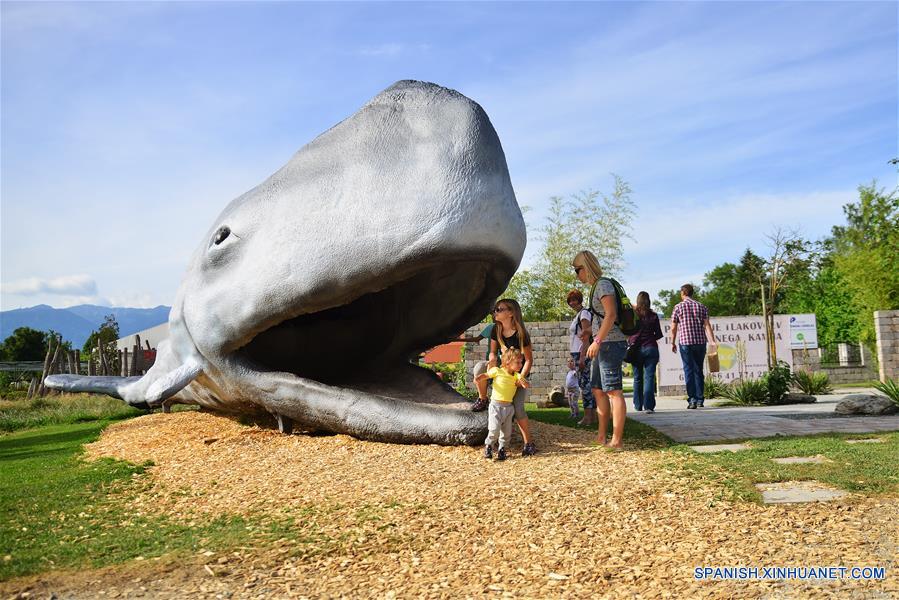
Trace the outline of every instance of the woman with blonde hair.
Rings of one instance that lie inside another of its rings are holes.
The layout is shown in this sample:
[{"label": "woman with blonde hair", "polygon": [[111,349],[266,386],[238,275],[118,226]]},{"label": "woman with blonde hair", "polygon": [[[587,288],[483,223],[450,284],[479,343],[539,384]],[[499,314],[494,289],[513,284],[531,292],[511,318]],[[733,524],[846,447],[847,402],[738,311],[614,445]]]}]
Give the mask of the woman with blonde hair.
[{"label": "woman with blonde hair", "polygon": [[[576,276],[580,282],[591,286],[589,309],[598,318],[594,320],[594,339],[587,350],[587,356],[593,360],[591,371],[591,386],[599,415],[598,444],[617,450],[623,449],[623,436],[627,410],[622,388],[622,365],[627,345],[627,339],[617,324],[617,303],[615,287],[610,280],[602,276],[602,270],[595,255],[591,251],[583,250],[578,252],[572,261]],[[611,441],[606,440],[610,418],[613,425]]]},{"label": "woman with blonde hair", "polygon": [[[482,361],[475,365],[474,374],[476,378],[489,368],[496,367],[503,351],[514,347],[521,352],[524,358],[524,362],[520,376],[526,380],[533,365],[531,339],[525,327],[520,306],[516,300],[505,298],[497,301],[493,311],[495,326],[490,335],[490,350],[487,363]],[[524,407],[528,392],[524,386],[516,391],[513,401],[515,418],[524,440],[523,456],[530,456],[536,453],[536,448],[530,437],[528,417]],[[482,391],[479,387],[479,398],[472,407],[472,411],[481,411],[487,408],[486,388]]]}]

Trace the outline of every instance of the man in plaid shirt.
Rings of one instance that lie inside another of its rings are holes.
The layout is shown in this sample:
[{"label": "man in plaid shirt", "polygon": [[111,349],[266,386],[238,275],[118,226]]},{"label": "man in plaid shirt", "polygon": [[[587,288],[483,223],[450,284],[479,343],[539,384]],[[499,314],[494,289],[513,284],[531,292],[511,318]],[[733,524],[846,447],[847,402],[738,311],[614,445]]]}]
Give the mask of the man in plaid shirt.
[{"label": "man in plaid shirt", "polygon": [[673,309],[671,336],[673,353],[679,351],[682,360],[688,397],[688,409],[695,409],[704,405],[704,372],[703,367],[706,351],[707,338],[714,345],[718,345],[711,327],[707,307],[692,298],[694,291],[692,284],[684,284],[680,289],[682,301]]}]

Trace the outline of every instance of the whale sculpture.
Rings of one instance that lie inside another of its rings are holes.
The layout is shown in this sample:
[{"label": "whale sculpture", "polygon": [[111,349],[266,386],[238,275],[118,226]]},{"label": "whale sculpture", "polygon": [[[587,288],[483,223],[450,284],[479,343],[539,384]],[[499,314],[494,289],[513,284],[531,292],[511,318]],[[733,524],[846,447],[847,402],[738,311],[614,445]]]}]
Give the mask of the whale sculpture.
[{"label": "whale sculpture", "polygon": [[282,431],[290,431],[294,423],[304,428],[349,434],[362,439],[401,443],[480,444],[486,435],[486,414],[471,412],[465,399],[426,370],[411,363],[421,351],[452,338],[487,313],[516,270],[525,248],[526,234],[499,139],[482,107],[459,93],[427,82],[399,81],[376,96],[353,115],[315,138],[263,183],[233,200],[215,221],[191,259],[170,314],[168,339],[159,344],[156,362],[143,377],[50,376],[46,386],[60,390],[104,393],[144,408],[182,402],[229,413],[275,416]]}]

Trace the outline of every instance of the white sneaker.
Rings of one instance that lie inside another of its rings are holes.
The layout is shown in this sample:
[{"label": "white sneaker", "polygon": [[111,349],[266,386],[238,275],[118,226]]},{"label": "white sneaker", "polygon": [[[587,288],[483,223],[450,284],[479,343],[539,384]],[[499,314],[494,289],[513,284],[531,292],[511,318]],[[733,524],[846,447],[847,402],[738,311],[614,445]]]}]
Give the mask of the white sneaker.
[{"label": "white sneaker", "polygon": [[647,414],[653,414],[655,411],[652,409],[648,409],[644,412]]}]

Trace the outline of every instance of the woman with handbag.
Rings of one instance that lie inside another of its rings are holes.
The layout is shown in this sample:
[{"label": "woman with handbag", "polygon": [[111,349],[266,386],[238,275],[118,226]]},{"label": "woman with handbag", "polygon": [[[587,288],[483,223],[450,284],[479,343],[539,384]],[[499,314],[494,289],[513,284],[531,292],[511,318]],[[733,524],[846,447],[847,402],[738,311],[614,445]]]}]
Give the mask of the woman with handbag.
[{"label": "woman with handbag", "polygon": [[[588,306],[598,322],[598,329],[594,334],[594,340],[587,349],[587,356],[593,360],[591,371],[591,386],[599,416],[598,443],[614,450],[621,450],[623,446],[623,437],[626,418],[626,405],[622,388],[622,364],[627,346],[627,339],[616,322],[618,315],[616,289],[610,280],[602,277],[602,270],[593,252],[582,250],[573,258],[572,265],[579,282],[592,286]],[[610,417],[613,425],[611,440],[606,440]]]},{"label": "woman with handbag", "polygon": [[663,337],[658,316],[651,308],[649,293],[642,291],[636,296],[635,311],[639,317],[639,331],[629,338],[629,351],[633,351],[635,357],[632,361],[634,374],[634,387],[633,402],[635,410],[653,414],[656,405],[655,396],[656,367],[659,362],[659,351],[657,340]]}]

